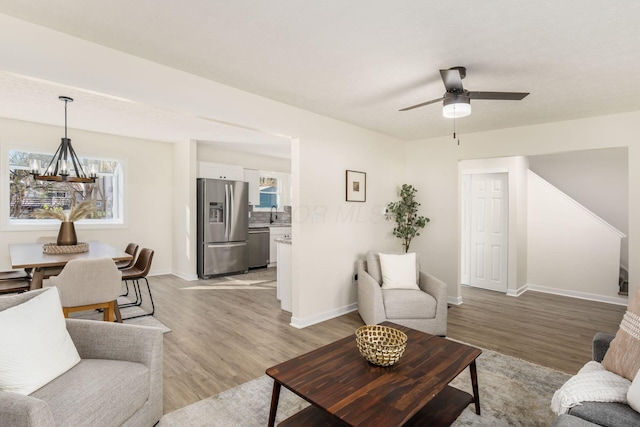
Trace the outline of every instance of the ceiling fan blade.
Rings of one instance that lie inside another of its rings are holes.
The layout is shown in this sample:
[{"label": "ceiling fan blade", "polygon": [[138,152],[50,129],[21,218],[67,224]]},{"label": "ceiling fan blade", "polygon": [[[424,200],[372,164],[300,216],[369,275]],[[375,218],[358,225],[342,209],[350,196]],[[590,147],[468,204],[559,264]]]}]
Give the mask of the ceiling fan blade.
[{"label": "ceiling fan blade", "polygon": [[459,69],[453,68],[454,69],[440,70],[441,77],[447,92],[463,92],[462,78]]},{"label": "ceiling fan blade", "polygon": [[470,99],[496,100],[521,100],[530,93],[508,92],[489,92],[473,91],[469,91],[468,95]]},{"label": "ceiling fan blade", "polygon": [[398,111],[406,111],[424,106],[438,102],[443,101],[444,97],[432,100],[415,105],[408,107],[404,108]]}]

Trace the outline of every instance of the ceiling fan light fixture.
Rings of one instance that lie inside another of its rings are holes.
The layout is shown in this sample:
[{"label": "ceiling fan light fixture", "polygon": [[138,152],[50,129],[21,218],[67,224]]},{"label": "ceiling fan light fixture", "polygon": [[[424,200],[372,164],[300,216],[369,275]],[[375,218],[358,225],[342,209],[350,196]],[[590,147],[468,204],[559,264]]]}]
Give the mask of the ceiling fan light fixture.
[{"label": "ceiling fan light fixture", "polygon": [[445,99],[443,109],[443,116],[446,118],[457,118],[469,116],[471,113],[471,107],[469,98],[460,98],[453,100]]}]

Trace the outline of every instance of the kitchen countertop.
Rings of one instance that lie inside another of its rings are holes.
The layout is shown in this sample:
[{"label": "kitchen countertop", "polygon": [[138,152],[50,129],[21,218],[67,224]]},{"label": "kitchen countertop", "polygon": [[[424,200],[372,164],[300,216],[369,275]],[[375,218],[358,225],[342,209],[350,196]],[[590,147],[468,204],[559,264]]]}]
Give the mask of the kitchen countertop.
[{"label": "kitchen countertop", "polygon": [[275,223],[249,223],[249,228],[262,228],[266,227],[270,228],[275,227],[291,227],[291,223],[273,222]]},{"label": "kitchen countertop", "polygon": [[279,238],[275,239],[275,242],[279,243],[288,244],[292,244],[292,240],[289,236],[289,238]]}]

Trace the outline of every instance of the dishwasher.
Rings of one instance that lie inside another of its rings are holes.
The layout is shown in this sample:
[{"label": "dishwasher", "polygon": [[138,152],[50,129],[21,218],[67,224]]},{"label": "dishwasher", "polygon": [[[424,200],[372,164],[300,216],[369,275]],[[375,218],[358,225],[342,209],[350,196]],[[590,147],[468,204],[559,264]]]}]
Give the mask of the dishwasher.
[{"label": "dishwasher", "polygon": [[249,228],[248,234],[249,268],[253,268],[264,267],[268,265],[270,260],[270,229],[267,227],[262,227],[258,228]]}]

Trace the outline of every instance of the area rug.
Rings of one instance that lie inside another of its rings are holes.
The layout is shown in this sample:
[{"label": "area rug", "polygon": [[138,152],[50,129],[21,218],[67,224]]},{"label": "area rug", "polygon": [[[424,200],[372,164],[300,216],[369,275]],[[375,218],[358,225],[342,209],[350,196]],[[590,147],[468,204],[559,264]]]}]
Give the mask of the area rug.
[{"label": "area rug", "polygon": [[[472,404],[466,408],[453,426],[550,426],[556,417],[549,408],[553,393],[571,376],[567,374],[488,350],[483,350],[482,354],[477,360],[478,381],[480,390],[481,416],[476,415]],[[160,421],[159,426],[165,427],[176,426],[194,426],[247,427],[267,425],[273,380],[265,375],[256,379],[165,415]],[[279,422],[296,413],[308,405],[305,401],[282,387],[276,421]],[[467,368],[450,385],[471,393],[470,375]]]},{"label": "area rug", "polygon": [[[172,330],[152,316],[139,317],[128,319],[126,318],[146,314],[145,310],[137,306],[133,306],[129,307],[121,307],[120,311],[123,318],[123,323],[128,324],[156,327],[162,329],[164,334]],[[103,320],[103,313],[97,310],[71,313],[69,318],[74,318],[92,320]],[[120,306],[133,302],[126,297],[118,297],[118,303]]]}]

